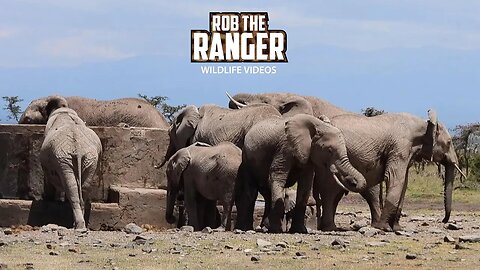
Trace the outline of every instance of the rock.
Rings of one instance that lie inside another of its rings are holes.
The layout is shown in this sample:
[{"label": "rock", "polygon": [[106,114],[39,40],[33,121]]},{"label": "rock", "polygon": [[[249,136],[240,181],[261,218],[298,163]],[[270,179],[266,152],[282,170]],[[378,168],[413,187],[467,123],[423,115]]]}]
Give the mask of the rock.
[{"label": "rock", "polygon": [[6,244],[4,241],[0,240],[0,247],[7,245]]},{"label": "rock", "polygon": [[245,232],[245,233],[250,235],[255,234],[257,233],[253,230],[249,230]]},{"label": "rock", "polygon": [[429,223],[428,222],[424,222],[420,225],[423,226],[429,226]]},{"label": "rock", "polygon": [[304,252],[297,251],[296,254],[296,256],[306,256],[306,253]]},{"label": "rock", "polygon": [[226,249],[234,249],[234,247],[230,245],[228,245],[228,244],[223,247]]},{"label": "rock", "polygon": [[255,229],[256,232],[263,233],[267,233],[268,231],[269,230],[265,227],[257,226]]},{"label": "rock", "polygon": [[267,253],[273,251],[269,248],[261,248],[260,251],[261,252]]},{"label": "rock", "polygon": [[48,254],[54,256],[58,256],[59,254],[59,253],[55,251],[52,251]]},{"label": "rock", "polygon": [[260,257],[258,256],[252,256],[251,259],[251,261],[256,262],[260,261]]},{"label": "rock", "polygon": [[468,242],[473,243],[480,242],[480,235],[463,235],[465,236],[460,236],[459,239],[460,242]]},{"label": "rock", "polygon": [[410,254],[406,254],[406,259],[409,260],[413,260],[417,258],[417,255],[412,253],[408,253]]},{"label": "rock", "polygon": [[146,246],[142,248],[142,252],[144,252],[148,254],[152,253],[153,251],[152,247],[148,246]]},{"label": "rock", "polygon": [[137,235],[133,240],[134,243],[135,241],[135,244],[142,245],[146,243],[147,241],[151,240],[151,239],[145,236],[141,235]]},{"label": "rock", "polygon": [[464,246],[459,243],[456,243],[454,248],[457,250],[464,249],[468,249],[468,248]]},{"label": "rock", "polygon": [[9,235],[13,234],[13,230],[10,228],[5,228],[3,232],[4,232],[5,235]]},{"label": "rock", "polygon": [[455,240],[452,236],[448,235],[445,235],[444,238],[444,242],[451,243],[455,242]]},{"label": "rock", "polygon": [[256,245],[261,248],[268,247],[266,246],[271,246],[272,244],[272,243],[262,239],[257,239],[256,241]]},{"label": "rock", "polygon": [[8,266],[6,264],[0,263],[0,270],[7,270],[8,268]]},{"label": "rock", "polygon": [[182,226],[180,229],[181,231],[186,232],[194,232],[194,227],[192,226],[188,226],[188,225],[186,226]]},{"label": "rock", "polygon": [[47,249],[51,249],[49,250],[54,249],[55,249],[55,246],[51,244],[46,244]]},{"label": "rock", "polygon": [[368,226],[368,221],[366,220],[360,220],[355,222],[351,225],[352,229],[356,231],[360,230],[360,229]]},{"label": "rock", "polygon": [[396,236],[397,235],[409,237],[412,236],[412,233],[411,233],[404,231],[395,231]]},{"label": "rock", "polygon": [[235,229],[233,232],[235,233],[233,234],[244,234],[245,232],[239,229]]},{"label": "rock", "polygon": [[337,238],[333,240],[331,244],[333,246],[338,246],[346,248],[344,247],[346,247],[346,243],[341,239]]},{"label": "rock", "polygon": [[446,229],[451,230],[459,230],[463,228],[460,225],[451,223],[449,223],[446,225]]},{"label": "rock", "polygon": [[202,233],[206,233],[211,234],[213,233],[213,229],[209,227],[205,227],[202,231]]},{"label": "rock", "polygon": [[74,247],[73,248],[69,248],[68,251],[69,252],[75,253],[79,253],[80,252],[78,248]]},{"label": "rock", "polygon": [[368,247],[379,247],[388,245],[388,243],[384,242],[375,241],[373,242],[367,242],[365,245]]},{"label": "rock", "polygon": [[360,233],[367,237],[372,237],[376,235],[381,233],[382,231],[378,229],[372,227],[366,226],[368,227],[363,227],[358,230]]},{"label": "rock", "polygon": [[61,230],[68,230],[65,227],[54,224],[49,224],[42,226],[40,229],[40,231],[45,233],[48,232],[53,232]]},{"label": "rock", "polygon": [[441,230],[437,229],[430,229],[428,232],[432,234],[440,234],[445,233]]},{"label": "rock", "polygon": [[277,247],[286,248],[288,247],[288,244],[285,242],[280,242],[276,244]]},{"label": "rock", "polygon": [[141,234],[144,230],[140,227],[134,223],[130,223],[126,225],[125,224],[124,231],[128,234]]},{"label": "rock", "polygon": [[243,252],[246,253],[250,253],[254,250],[250,249],[244,249]]},{"label": "rock", "polygon": [[413,216],[415,217],[410,218],[410,221],[415,222],[422,222],[426,220],[424,217],[417,216]]}]

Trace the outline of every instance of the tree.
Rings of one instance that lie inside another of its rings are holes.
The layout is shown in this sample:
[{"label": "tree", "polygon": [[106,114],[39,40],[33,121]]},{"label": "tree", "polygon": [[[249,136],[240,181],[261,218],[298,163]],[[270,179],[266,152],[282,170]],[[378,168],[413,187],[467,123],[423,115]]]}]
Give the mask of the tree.
[{"label": "tree", "polygon": [[467,177],[471,174],[471,170],[473,170],[473,174],[480,178],[480,152],[479,154],[480,146],[480,123],[471,123],[463,125],[457,125],[453,130],[456,134],[452,137],[455,149],[459,158],[459,164],[461,168],[465,168]]},{"label": "tree", "polygon": [[8,119],[15,119],[18,123],[19,118],[21,114],[22,113],[21,108],[18,104],[18,103],[23,101],[23,99],[21,99],[17,96],[3,96],[2,99],[7,103],[3,109],[8,111],[9,112]]},{"label": "tree", "polygon": [[166,103],[168,99],[168,97],[164,96],[157,96],[149,97],[146,95],[138,94],[139,97],[144,99],[158,109],[165,117],[169,122],[170,124],[174,121],[174,117],[176,113],[186,106],[186,104],[174,106],[172,106]]},{"label": "tree", "polygon": [[371,117],[383,114],[385,113],[384,110],[379,110],[374,107],[368,107],[366,108],[361,110],[362,114],[363,114],[368,117]]}]

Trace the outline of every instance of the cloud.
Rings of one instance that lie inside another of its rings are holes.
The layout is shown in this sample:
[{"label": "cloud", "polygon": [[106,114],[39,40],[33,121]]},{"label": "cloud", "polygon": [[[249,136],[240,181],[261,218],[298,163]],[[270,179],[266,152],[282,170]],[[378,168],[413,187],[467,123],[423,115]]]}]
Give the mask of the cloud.
[{"label": "cloud", "polygon": [[15,33],[16,32],[12,29],[0,28],[0,39],[4,39],[12,37]]},{"label": "cloud", "polygon": [[60,62],[64,61],[73,64],[77,64],[87,62],[94,62],[108,60],[119,60],[135,56],[134,53],[122,51],[122,50],[111,45],[117,37],[114,33],[95,31],[83,31],[79,33],[65,37],[55,38],[42,42],[40,46],[40,51]]}]

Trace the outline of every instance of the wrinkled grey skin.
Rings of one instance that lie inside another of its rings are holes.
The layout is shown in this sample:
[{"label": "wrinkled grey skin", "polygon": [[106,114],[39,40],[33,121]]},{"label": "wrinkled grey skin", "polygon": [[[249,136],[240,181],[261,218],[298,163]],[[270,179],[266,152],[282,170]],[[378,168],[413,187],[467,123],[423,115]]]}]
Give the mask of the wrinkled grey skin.
[{"label": "wrinkled grey skin", "polygon": [[[329,119],[338,115],[351,113],[340,108],[325,100],[310,96],[302,96],[290,93],[272,93],[254,94],[242,93],[234,95],[233,98],[240,103],[248,105],[257,104],[269,104],[273,106],[284,116],[292,116],[299,113],[309,114],[318,117],[325,114]],[[229,101],[229,108],[238,109],[238,106],[233,101]]]},{"label": "wrinkled grey skin", "polygon": [[[241,150],[233,144],[229,142],[222,142],[215,146],[211,146],[201,143],[197,143],[177,151],[168,161],[166,170],[168,182],[167,197],[166,220],[170,223],[174,223],[176,220],[173,214],[174,206],[180,189],[183,189],[184,196],[185,208],[188,214],[188,224],[194,227],[195,230],[202,230],[205,226],[212,226],[206,222],[209,218],[216,215],[216,202],[219,201],[224,209],[221,219],[221,224],[222,228],[231,229],[231,212],[233,204],[233,193],[239,167],[242,161]],[[204,206],[200,210],[199,203],[202,204],[213,202],[214,209]]]},{"label": "wrinkled grey skin", "polygon": [[165,162],[178,150],[195,142],[201,142],[213,145],[226,141],[231,142],[240,148],[243,146],[244,138],[249,129],[255,124],[265,119],[273,117],[281,118],[281,114],[273,107],[265,104],[258,104],[256,105],[248,106],[240,110],[234,110],[213,105],[205,105],[199,108],[192,105],[186,107],[179,113],[169,130],[170,141],[164,161]]},{"label": "wrinkled grey skin", "polygon": [[[324,115],[328,116],[339,129],[345,134],[352,124],[355,124],[356,128],[361,133],[368,137],[378,137],[380,134],[373,134],[373,129],[370,127],[362,129],[361,125],[356,124],[359,120],[369,122],[365,116],[358,114],[351,113],[335,106],[330,103],[316,97],[298,96],[294,94],[284,93],[267,93],[265,94],[238,94],[233,97],[236,101],[246,104],[252,104],[265,103],[273,105],[280,112],[284,112],[284,108],[285,100],[295,100],[295,96],[299,101],[298,104],[304,104],[303,99],[307,99],[311,105],[313,111],[313,115],[317,117]],[[444,182],[445,217],[443,221],[447,222],[450,216],[454,171],[452,167],[457,163],[457,158],[451,145],[451,138],[446,129],[443,125],[439,124],[438,129],[437,144],[435,145],[434,158],[433,160],[445,166],[446,176],[449,180]],[[381,195],[380,185],[373,185],[363,192],[361,194],[366,200],[370,207],[372,218],[372,224],[377,227],[382,227],[386,230],[385,222],[380,222],[381,203],[379,198]],[[328,212],[322,226],[319,221],[317,228],[327,230],[333,230],[335,227],[332,216],[340,199],[343,195],[333,191],[328,197],[328,201],[334,201],[335,209],[331,206],[321,207]],[[345,136],[347,143],[348,156],[352,160],[364,160],[365,153],[357,150],[361,147],[361,143],[350,144],[349,136]],[[351,163],[362,172],[370,171],[370,164],[365,161],[358,165]],[[378,149],[384,147],[386,137],[376,143],[371,143],[371,147]],[[301,107],[308,111],[309,108],[302,105],[288,106],[296,109],[285,112],[296,113]],[[317,214],[320,220],[321,210],[319,207],[320,198],[315,198],[317,202]],[[337,124],[336,119],[351,119],[342,124]],[[396,221],[389,226],[400,228],[397,221]],[[238,108],[231,100],[229,106],[232,108]],[[334,187],[338,190],[340,187],[337,185]],[[380,181],[383,177],[379,179],[371,182]],[[422,159],[419,155],[415,159]],[[383,163],[378,166],[385,166]],[[389,158],[394,155],[388,155]],[[372,134],[368,133],[372,130]]]},{"label": "wrinkled grey skin", "polygon": [[97,163],[102,150],[100,139],[92,130],[85,126],[84,122],[80,119],[74,110],[64,107],[67,104],[62,101],[53,106],[60,108],[48,109],[47,112],[50,115],[45,129],[45,138],[41,148],[40,157],[41,163],[45,174],[57,191],[64,191],[72,207],[74,219],[74,228],[83,230],[87,228],[84,218],[85,208],[85,201],[88,201],[88,190],[97,167]]},{"label": "wrinkled grey skin", "polygon": [[[445,214],[444,223],[450,218],[452,194],[455,166],[458,162],[448,130],[442,125],[437,123],[436,116],[430,111],[428,120],[404,113],[389,113],[373,117],[364,117],[353,115],[344,115],[331,118],[332,123],[341,130],[345,138],[349,158],[353,166],[359,170],[367,180],[367,185],[374,188],[363,194],[369,204],[372,216],[372,226],[387,231],[402,229],[399,222],[401,212],[408,181],[408,170],[414,160],[431,159],[445,166]],[[326,230],[335,230],[334,218],[336,208],[344,192],[332,179],[329,175],[324,173],[315,176],[322,179],[314,188],[313,194],[317,202],[317,211],[320,204],[320,198],[323,211],[321,220],[318,224],[319,229]],[[380,208],[378,183],[385,181],[387,185],[387,192],[383,209]]]},{"label": "wrinkled grey skin", "polygon": [[297,183],[297,194],[290,232],[299,233],[306,233],[305,218],[306,205],[312,186],[314,169],[319,170],[326,170],[332,172],[345,187],[356,192],[362,191],[366,185],[364,177],[352,167],[348,159],[344,140],[340,130],[328,123],[309,115],[301,114],[292,117],[268,119],[253,126],[247,134],[243,148],[243,159],[237,184],[235,199],[236,197],[237,217],[236,227],[245,231],[253,228],[253,210],[258,191],[262,191],[265,198],[268,215],[263,224],[270,232],[277,233],[282,232],[282,222],[285,212],[285,189]]},{"label": "wrinkled grey skin", "polygon": [[[103,101],[81,97],[67,97],[63,98],[68,102],[70,108],[76,111],[79,117],[85,122],[87,126],[110,126],[115,127],[121,124],[122,126],[139,127],[168,128],[168,123],[161,113],[153,106],[145,100],[136,98],[125,98],[107,101]],[[38,99],[32,101],[24,112],[19,121],[20,124],[45,124],[47,121],[46,107],[49,101],[53,100],[57,100],[64,97],[58,96],[49,96]]]}]

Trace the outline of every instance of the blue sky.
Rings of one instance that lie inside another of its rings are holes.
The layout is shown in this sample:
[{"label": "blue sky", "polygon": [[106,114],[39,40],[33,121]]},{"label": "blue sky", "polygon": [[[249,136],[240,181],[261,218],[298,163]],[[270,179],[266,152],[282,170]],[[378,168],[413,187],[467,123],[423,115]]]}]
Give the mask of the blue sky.
[{"label": "blue sky", "polygon": [[[0,96],[18,95],[25,100],[21,105],[25,108],[32,99],[53,94],[78,95],[101,99],[135,96],[139,93],[168,96],[172,104],[228,104],[224,93],[285,91],[324,98],[348,110],[359,112],[362,107],[373,106],[389,111],[409,112],[425,118],[427,108],[436,108],[440,120],[452,128],[457,124],[480,121],[480,2],[475,0],[468,1],[422,0],[309,1],[285,3],[277,1],[168,1],[143,0],[135,1],[43,0],[0,1]],[[270,29],[284,29],[288,35],[288,64],[276,64],[278,72],[274,75],[203,75],[200,71],[201,64],[190,64],[190,29],[208,29],[209,11],[269,11]],[[0,109],[0,122],[7,122],[6,112]]]}]

